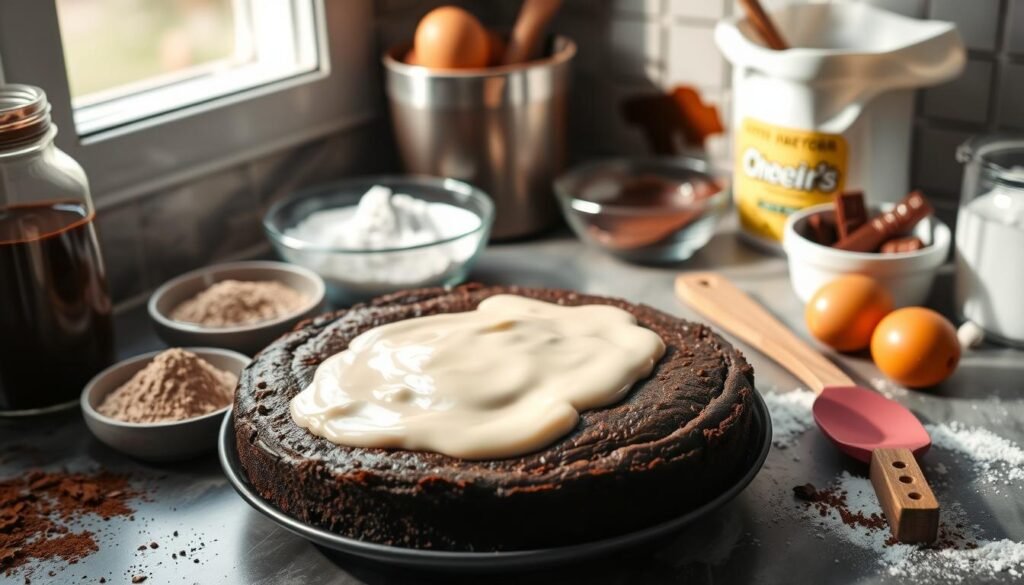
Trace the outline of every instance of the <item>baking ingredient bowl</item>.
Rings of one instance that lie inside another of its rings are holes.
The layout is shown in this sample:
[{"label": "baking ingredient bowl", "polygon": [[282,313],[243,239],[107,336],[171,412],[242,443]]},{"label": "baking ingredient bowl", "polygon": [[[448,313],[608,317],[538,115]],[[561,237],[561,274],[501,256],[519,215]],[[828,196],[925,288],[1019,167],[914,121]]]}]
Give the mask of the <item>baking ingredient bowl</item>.
[{"label": "baking ingredient bowl", "polygon": [[[184,274],[169,281],[157,289],[149,299],[148,312],[160,337],[171,346],[183,346],[190,345],[220,347],[251,355],[262,349],[272,341],[293,328],[298,322],[319,312],[324,305],[325,287],[323,280],[312,271],[285,263],[272,261],[245,261],[208,266]],[[301,293],[308,301],[294,312],[268,321],[228,327],[211,327],[176,320],[170,317],[176,307],[214,284],[226,280],[255,281],[277,281]]]},{"label": "baking ingredient bowl", "polygon": [[[86,386],[81,395],[80,402],[86,425],[97,439],[114,449],[140,459],[152,461],[170,461],[191,458],[213,450],[217,444],[216,437],[222,420],[230,405],[208,414],[180,421],[152,423],[131,423],[112,418],[99,413],[97,409],[107,395],[126,383],[138,372],[148,365],[161,351],[155,351],[122,361],[100,372]],[[186,349],[217,368],[239,376],[250,361],[249,357],[233,351],[214,348],[186,347]]]},{"label": "baking ingredient bowl", "polygon": [[[923,305],[927,299],[932,283],[939,268],[948,256],[952,238],[950,228],[933,216],[926,217],[915,226],[911,234],[921,239],[926,246],[918,251],[886,254],[844,251],[819,244],[809,238],[808,218],[817,214],[823,214],[834,221],[834,205],[829,203],[807,208],[791,215],[784,226],[783,247],[787,255],[791,284],[796,295],[805,303],[819,288],[843,274],[854,273],[864,274],[875,278],[891,293],[896,307]],[[889,209],[892,205],[870,210],[875,213]]]},{"label": "baking ingredient bowl", "polygon": [[[264,218],[264,229],[279,255],[289,262],[313,270],[325,280],[330,301],[336,305],[345,306],[380,295],[411,288],[454,285],[462,282],[487,242],[494,219],[494,207],[488,195],[467,183],[452,179],[413,175],[401,176],[373,176],[350,179],[302,191],[272,206]],[[431,204],[444,204],[473,213],[479,220],[464,230],[455,229],[452,234],[437,241],[418,245],[373,249],[326,246],[298,234],[296,228],[314,213],[357,206],[364,195],[374,186],[384,187],[396,194],[404,194]]]},{"label": "baking ingredient bowl", "polygon": [[721,217],[730,204],[726,178],[713,173],[707,161],[686,157],[648,158],[623,158],[598,161],[573,168],[555,181],[555,191],[567,221],[578,237],[586,243],[628,261],[643,263],[665,263],[686,260],[710,240]]}]

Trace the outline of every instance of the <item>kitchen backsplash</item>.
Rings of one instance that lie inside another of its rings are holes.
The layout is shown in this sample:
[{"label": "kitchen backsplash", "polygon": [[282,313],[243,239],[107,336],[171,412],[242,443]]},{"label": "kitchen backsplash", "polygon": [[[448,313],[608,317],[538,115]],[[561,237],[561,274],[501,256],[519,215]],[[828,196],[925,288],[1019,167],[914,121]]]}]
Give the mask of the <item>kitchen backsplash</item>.
[{"label": "kitchen backsplash", "polygon": [[389,130],[381,119],[326,138],[229,168],[173,188],[141,196],[133,200],[110,207],[98,206],[98,232],[115,303],[133,303],[171,277],[210,263],[268,253],[269,248],[262,229],[262,216],[270,203],[300,188],[355,174],[387,172],[397,168],[389,138]]},{"label": "kitchen backsplash", "polygon": [[[350,174],[398,169],[385,118],[361,127],[113,207],[101,209],[99,227],[115,299],[119,302],[135,300],[171,276],[204,264],[266,251],[260,218],[268,202],[302,186]],[[712,40],[715,21],[738,10],[731,0],[567,0],[554,29],[574,39],[578,45],[570,110],[570,146],[573,159],[620,153],[644,152],[648,149],[638,128],[622,120],[621,102],[631,96],[656,93],[681,84],[697,88],[705,101],[716,105],[727,127],[730,121],[730,72]],[[1024,128],[1024,0],[874,0],[875,4],[913,16],[925,16],[957,22],[969,50],[969,62],[963,75],[954,82],[919,92],[915,129],[912,177],[913,185],[927,190],[948,219],[956,203],[962,169],[953,157],[956,147],[972,134]],[[436,4],[452,3],[470,7],[489,25],[512,22],[520,2],[509,0],[492,1],[382,0],[377,3],[378,50],[410,38],[419,17]],[[727,138],[709,144],[711,156],[725,166],[732,150]],[[783,0],[768,0],[769,7],[785,4]]]}]

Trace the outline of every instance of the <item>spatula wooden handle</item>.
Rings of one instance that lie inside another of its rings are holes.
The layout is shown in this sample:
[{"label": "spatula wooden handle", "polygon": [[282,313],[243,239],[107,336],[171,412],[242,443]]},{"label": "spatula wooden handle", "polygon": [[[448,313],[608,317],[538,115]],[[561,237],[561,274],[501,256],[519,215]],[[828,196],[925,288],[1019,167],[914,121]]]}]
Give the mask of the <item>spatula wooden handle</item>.
[{"label": "spatula wooden handle", "polygon": [[899,541],[905,543],[931,543],[937,538],[940,507],[912,452],[901,448],[882,448],[873,451],[870,466],[870,478],[893,535]]},{"label": "spatula wooden handle", "polygon": [[695,272],[681,274],[676,280],[676,295],[707,319],[774,360],[789,371],[816,393],[820,393],[826,386],[855,386],[854,382],[833,363],[809,346],[756,302],[721,275],[713,272]]}]

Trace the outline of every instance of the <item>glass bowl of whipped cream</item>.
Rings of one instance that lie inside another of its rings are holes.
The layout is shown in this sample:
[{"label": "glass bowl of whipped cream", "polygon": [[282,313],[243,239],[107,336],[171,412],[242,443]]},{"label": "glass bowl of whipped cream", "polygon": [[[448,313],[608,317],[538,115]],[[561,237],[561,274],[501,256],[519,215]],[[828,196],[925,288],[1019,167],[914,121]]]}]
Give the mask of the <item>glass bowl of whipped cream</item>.
[{"label": "glass bowl of whipped cream", "polygon": [[343,306],[403,289],[454,285],[462,282],[487,242],[494,219],[494,206],[488,195],[469,184],[452,179],[421,176],[374,176],[349,179],[304,190],[273,205],[264,218],[264,229],[279,255],[287,261],[313,270],[325,280],[329,299],[333,304]]}]

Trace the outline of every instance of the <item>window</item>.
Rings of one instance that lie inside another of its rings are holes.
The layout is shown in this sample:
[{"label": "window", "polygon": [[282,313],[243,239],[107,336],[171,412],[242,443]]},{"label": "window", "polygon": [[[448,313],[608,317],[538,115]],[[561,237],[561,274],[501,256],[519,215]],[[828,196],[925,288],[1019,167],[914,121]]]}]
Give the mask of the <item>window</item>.
[{"label": "window", "polygon": [[318,62],[312,3],[271,0],[56,0],[64,58],[78,135],[88,136],[137,121],[316,70]]},{"label": "window", "polygon": [[378,118],[381,106],[372,0],[0,0],[0,82],[28,83],[46,90],[59,131],[57,144],[82,164],[88,175],[97,205],[165,187]]}]

